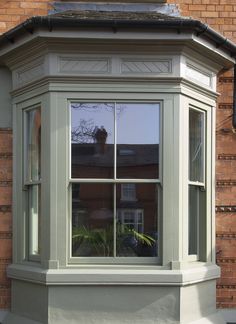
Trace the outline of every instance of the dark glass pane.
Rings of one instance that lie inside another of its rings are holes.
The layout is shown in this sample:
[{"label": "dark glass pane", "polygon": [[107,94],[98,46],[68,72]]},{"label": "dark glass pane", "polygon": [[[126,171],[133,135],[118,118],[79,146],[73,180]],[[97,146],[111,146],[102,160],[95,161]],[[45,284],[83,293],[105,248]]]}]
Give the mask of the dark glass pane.
[{"label": "dark glass pane", "polygon": [[36,181],[40,180],[41,166],[41,108],[36,108],[26,112],[26,122],[27,126],[26,133],[26,181]]},{"label": "dark glass pane", "polygon": [[117,220],[116,229],[117,227],[116,242],[117,256],[124,257],[153,257],[157,256],[158,246],[158,231],[157,227],[158,221],[158,189],[156,184],[130,184],[133,192],[129,199],[124,193],[127,189],[126,184],[119,184],[117,187]]},{"label": "dark glass pane", "polygon": [[71,106],[71,160],[72,178],[114,178],[114,104],[110,103],[73,103]]},{"label": "dark glass pane", "polygon": [[199,203],[200,205],[199,187],[190,185],[189,188],[189,225],[188,223],[189,231],[189,252],[188,250],[189,255],[193,255],[198,254],[198,234],[199,228],[198,230],[199,222]]},{"label": "dark glass pane", "polygon": [[113,249],[114,241],[113,237],[114,232],[113,211],[113,185],[107,184],[72,184],[72,256],[75,257],[79,256],[102,257],[114,256],[114,247]]},{"label": "dark glass pane", "polygon": [[117,104],[116,110],[117,126],[117,178],[132,178],[155,179],[159,177],[159,114],[160,106],[158,103],[154,104],[150,103],[126,103],[122,104]]},{"label": "dark glass pane", "polygon": [[189,180],[193,181],[204,182],[204,113],[191,109],[189,111]]}]

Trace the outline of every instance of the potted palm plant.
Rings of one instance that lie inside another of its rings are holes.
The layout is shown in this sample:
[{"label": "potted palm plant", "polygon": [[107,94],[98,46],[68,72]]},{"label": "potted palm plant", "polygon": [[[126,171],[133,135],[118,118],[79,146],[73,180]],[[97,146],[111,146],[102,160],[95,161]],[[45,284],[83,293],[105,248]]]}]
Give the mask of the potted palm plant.
[{"label": "potted palm plant", "polygon": [[[114,229],[113,225],[108,225],[107,227],[97,228],[90,228],[83,225],[79,227],[73,227],[72,232],[72,245],[73,255],[82,256],[105,256],[103,257],[113,256],[114,244]],[[118,223],[116,225],[116,247],[117,255],[122,256],[126,255],[139,256],[141,252],[140,247],[144,247],[153,249],[156,245],[156,241],[151,235],[137,232],[137,231],[122,224]]]}]

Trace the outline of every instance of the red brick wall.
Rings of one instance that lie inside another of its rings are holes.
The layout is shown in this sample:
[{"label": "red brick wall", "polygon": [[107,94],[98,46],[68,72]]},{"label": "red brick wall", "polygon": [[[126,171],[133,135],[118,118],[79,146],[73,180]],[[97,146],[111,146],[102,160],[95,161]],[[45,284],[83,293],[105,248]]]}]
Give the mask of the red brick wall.
[{"label": "red brick wall", "polygon": [[9,308],[10,306],[10,280],[6,276],[6,269],[7,265],[11,262],[11,257],[12,253],[11,249],[12,225],[11,211],[12,195],[12,131],[8,129],[0,129],[0,309]]},{"label": "red brick wall", "polygon": [[[232,126],[231,122],[232,108],[233,73],[230,71],[219,76],[218,83],[218,90],[221,94],[218,100],[216,134],[216,177],[217,181],[216,186],[216,224],[217,236],[216,240],[217,244],[217,263],[220,265],[222,273],[217,285],[217,304],[219,308],[231,308],[236,307],[236,133],[232,132]],[[167,3],[178,3],[182,15],[189,16],[200,20],[208,24],[213,28],[221,33],[226,37],[236,42],[236,0],[168,0]]]},{"label": "red brick wall", "polygon": [[46,15],[50,7],[51,9],[50,3],[53,1],[45,0],[33,1],[27,0],[23,1],[17,0],[0,0],[0,34],[8,30],[17,25],[21,22],[34,15]]}]

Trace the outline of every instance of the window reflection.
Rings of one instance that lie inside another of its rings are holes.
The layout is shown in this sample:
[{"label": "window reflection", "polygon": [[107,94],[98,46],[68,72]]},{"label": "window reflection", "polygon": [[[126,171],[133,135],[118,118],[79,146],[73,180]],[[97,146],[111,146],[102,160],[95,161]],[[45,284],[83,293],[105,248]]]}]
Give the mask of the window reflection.
[{"label": "window reflection", "polygon": [[26,112],[26,125],[27,123],[26,130],[27,128],[26,145],[26,180],[31,181],[35,181],[40,180],[41,166],[41,108],[36,108]]},{"label": "window reflection", "polygon": [[159,103],[125,103],[123,104],[117,104],[117,178],[131,178],[156,179],[159,175]]},{"label": "window reflection", "polygon": [[[117,178],[128,178],[157,179],[159,176],[159,113],[160,104],[156,103],[144,103],[140,104],[128,103],[121,104],[105,103],[73,103],[71,106],[71,126],[72,178],[114,178],[114,167],[117,166]],[[114,126],[116,120],[117,138],[116,144],[114,142]],[[114,159],[114,144],[116,147],[116,162]]]},{"label": "window reflection", "polygon": [[72,256],[82,256],[105,257],[114,255],[113,242],[114,241],[113,236],[114,231],[113,226],[113,185],[105,184],[72,184]]},{"label": "window reflection", "polygon": [[204,182],[204,113],[190,108],[189,113],[189,180],[193,181]]},{"label": "window reflection", "polygon": [[[154,183],[134,183],[134,179],[157,179],[159,175],[159,115],[160,105],[156,103],[72,103],[71,108],[71,144],[72,178],[83,178],[83,184],[78,181],[72,184],[72,256],[103,257],[157,257],[157,252],[158,186]],[[116,179],[110,184],[103,180],[98,184],[98,179]],[[121,183],[126,179],[133,179],[133,183]],[[85,183],[86,179],[92,179],[93,183]]]},{"label": "window reflection", "polygon": [[73,103],[71,106],[71,131],[72,153],[72,178],[113,178],[114,174],[114,104],[110,103]]},{"label": "window reflection", "polygon": [[[132,194],[124,200],[123,197],[124,184],[117,185],[117,231],[116,235],[117,249],[117,256],[136,257],[152,257],[157,256],[157,211],[158,205],[157,201],[158,197],[157,186],[156,184],[142,184],[129,184],[129,189],[132,189]],[[135,200],[133,194],[135,190]]]},{"label": "window reflection", "polygon": [[[111,256],[124,257],[152,257],[157,256],[157,207],[157,186],[154,184],[135,184],[137,199],[122,200],[122,185],[98,184],[86,184],[72,184],[72,256],[111,257]],[[113,191],[115,185],[117,197],[116,202],[116,216],[113,213],[113,202],[114,200]],[[114,226],[114,220],[116,218],[116,226]],[[116,241],[114,245],[114,237],[116,237]]]}]

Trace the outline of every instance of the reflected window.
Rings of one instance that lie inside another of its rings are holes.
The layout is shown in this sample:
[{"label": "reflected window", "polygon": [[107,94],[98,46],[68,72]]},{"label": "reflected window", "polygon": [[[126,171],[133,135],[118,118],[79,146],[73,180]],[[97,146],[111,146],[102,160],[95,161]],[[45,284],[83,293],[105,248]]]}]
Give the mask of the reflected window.
[{"label": "reflected window", "polygon": [[136,199],[136,185],[134,183],[130,184],[126,184],[128,183],[124,184],[121,184],[121,200],[135,201]]},{"label": "reflected window", "polygon": [[118,221],[121,225],[122,226],[122,230],[124,233],[124,228],[126,227],[130,229],[134,230],[140,233],[143,233],[144,228],[143,211],[142,209],[122,209],[118,210]]}]

